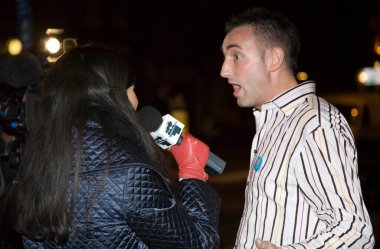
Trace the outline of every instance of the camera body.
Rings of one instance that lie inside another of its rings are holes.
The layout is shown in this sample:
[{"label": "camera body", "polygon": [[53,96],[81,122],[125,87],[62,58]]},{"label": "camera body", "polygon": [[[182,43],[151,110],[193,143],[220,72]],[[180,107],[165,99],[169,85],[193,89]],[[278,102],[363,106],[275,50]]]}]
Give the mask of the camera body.
[{"label": "camera body", "polygon": [[25,117],[25,103],[24,99],[26,88],[19,88],[21,89],[16,89],[8,96],[0,96],[1,101],[0,106],[0,126],[3,132],[7,133],[7,134],[19,137],[24,134],[26,130]]},{"label": "camera body", "polygon": [[[6,162],[11,166],[16,166],[18,163],[22,152],[22,148],[25,141],[26,134],[25,103],[24,99],[26,87],[19,88],[15,89],[11,87],[1,84],[0,101],[0,126],[1,132],[0,153],[0,159],[2,162]],[[3,90],[8,89],[5,91]]]}]

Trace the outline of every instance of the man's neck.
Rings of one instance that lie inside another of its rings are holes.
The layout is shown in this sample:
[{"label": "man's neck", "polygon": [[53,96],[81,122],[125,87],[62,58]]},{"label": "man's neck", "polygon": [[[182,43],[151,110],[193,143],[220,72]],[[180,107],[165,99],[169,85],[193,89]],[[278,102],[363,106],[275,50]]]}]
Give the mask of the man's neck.
[{"label": "man's neck", "polygon": [[273,75],[271,78],[272,83],[273,87],[272,95],[272,99],[280,95],[286,91],[297,86],[298,83],[296,79],[293,74],[292,74],[287,71],[281,71],[283,72]]}]

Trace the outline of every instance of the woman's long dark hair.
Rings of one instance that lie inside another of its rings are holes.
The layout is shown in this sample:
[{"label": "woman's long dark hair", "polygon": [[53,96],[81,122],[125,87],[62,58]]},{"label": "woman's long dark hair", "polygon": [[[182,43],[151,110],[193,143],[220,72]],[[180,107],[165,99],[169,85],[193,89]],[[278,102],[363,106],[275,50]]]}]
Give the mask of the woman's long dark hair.
[{"label": "woman's long dark hair", "polygon": [[[135,84],[131,68],[125,58],[106,48],[99,46],[83,46],[72,49],[62,56],[50,70],[42,85],[41,100],[38,110],[37,124],[35,129],[28,137],[20,164],[20,170],[11,189],[7,202],[7,208],[10,212],[10,220],[17,231],[24,234],[30,238],[38,240],[52,239],[63,245],[67,241],[70,228],[72,224],[70,209],[74,204],[67,201],[68,176],[73,164],[73,145],[81,141],[73,141],[72,131],[75,126],[80,140],[84,124],[88,119],[90,114],[96,114],[101,125],[107,130],[112,130],[115,136],[124,137],[133,133],[150,159],[158,165],[165,172],[162,154],[142,125],[126,94],[126,89]],[[78,175],[79,168],[75,167],[74,175]],[[74,195],[77,190],[73,189]],[[79,151],[81,146],[77,146]]]}]

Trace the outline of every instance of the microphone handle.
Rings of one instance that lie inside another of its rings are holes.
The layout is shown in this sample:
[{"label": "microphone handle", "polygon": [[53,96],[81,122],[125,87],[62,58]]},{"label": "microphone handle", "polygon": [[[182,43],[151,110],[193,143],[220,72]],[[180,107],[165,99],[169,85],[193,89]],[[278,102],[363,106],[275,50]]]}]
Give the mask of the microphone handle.
[{"label": "microphone handle", "polygon": [[[219,175],[223,173],[226,164],[227,163],[215,154],[213,152],[209,151],[209,155],[207,163],[205,167],[205,169],[206,173],[212,176]],[[178,140],[176,144],[179,145],[181,144],[183,139],[182,135],[181,135]]]},{"label": "microphone handle", "polygon": [[212,176],[217,175],[219,175],[223,173],[226,163],[226,162],[212,152],[210,150],[208,160],[205,169],[206,173],[207,173]]}]

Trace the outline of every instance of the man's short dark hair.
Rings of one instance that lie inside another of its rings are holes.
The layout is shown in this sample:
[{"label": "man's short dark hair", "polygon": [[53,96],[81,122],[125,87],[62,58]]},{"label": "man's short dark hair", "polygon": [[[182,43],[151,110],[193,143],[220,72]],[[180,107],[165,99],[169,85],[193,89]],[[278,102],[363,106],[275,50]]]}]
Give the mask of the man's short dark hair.
[{"label": "man's short dark hair", "polygon": [[250,25],[252,28],[256,39],[263,50],[273,47],[280,47],[284,50],[286,63],[291,70],[295,71],[297,67],[297,61],[300,49],[300,40],[297,28],[291,20],[280,13],[275,11],[271,11],[265,8],[251,8],[235,16],[233,16],[226,22],[225,29],[227,34],[234,28],[246,25]]}]

